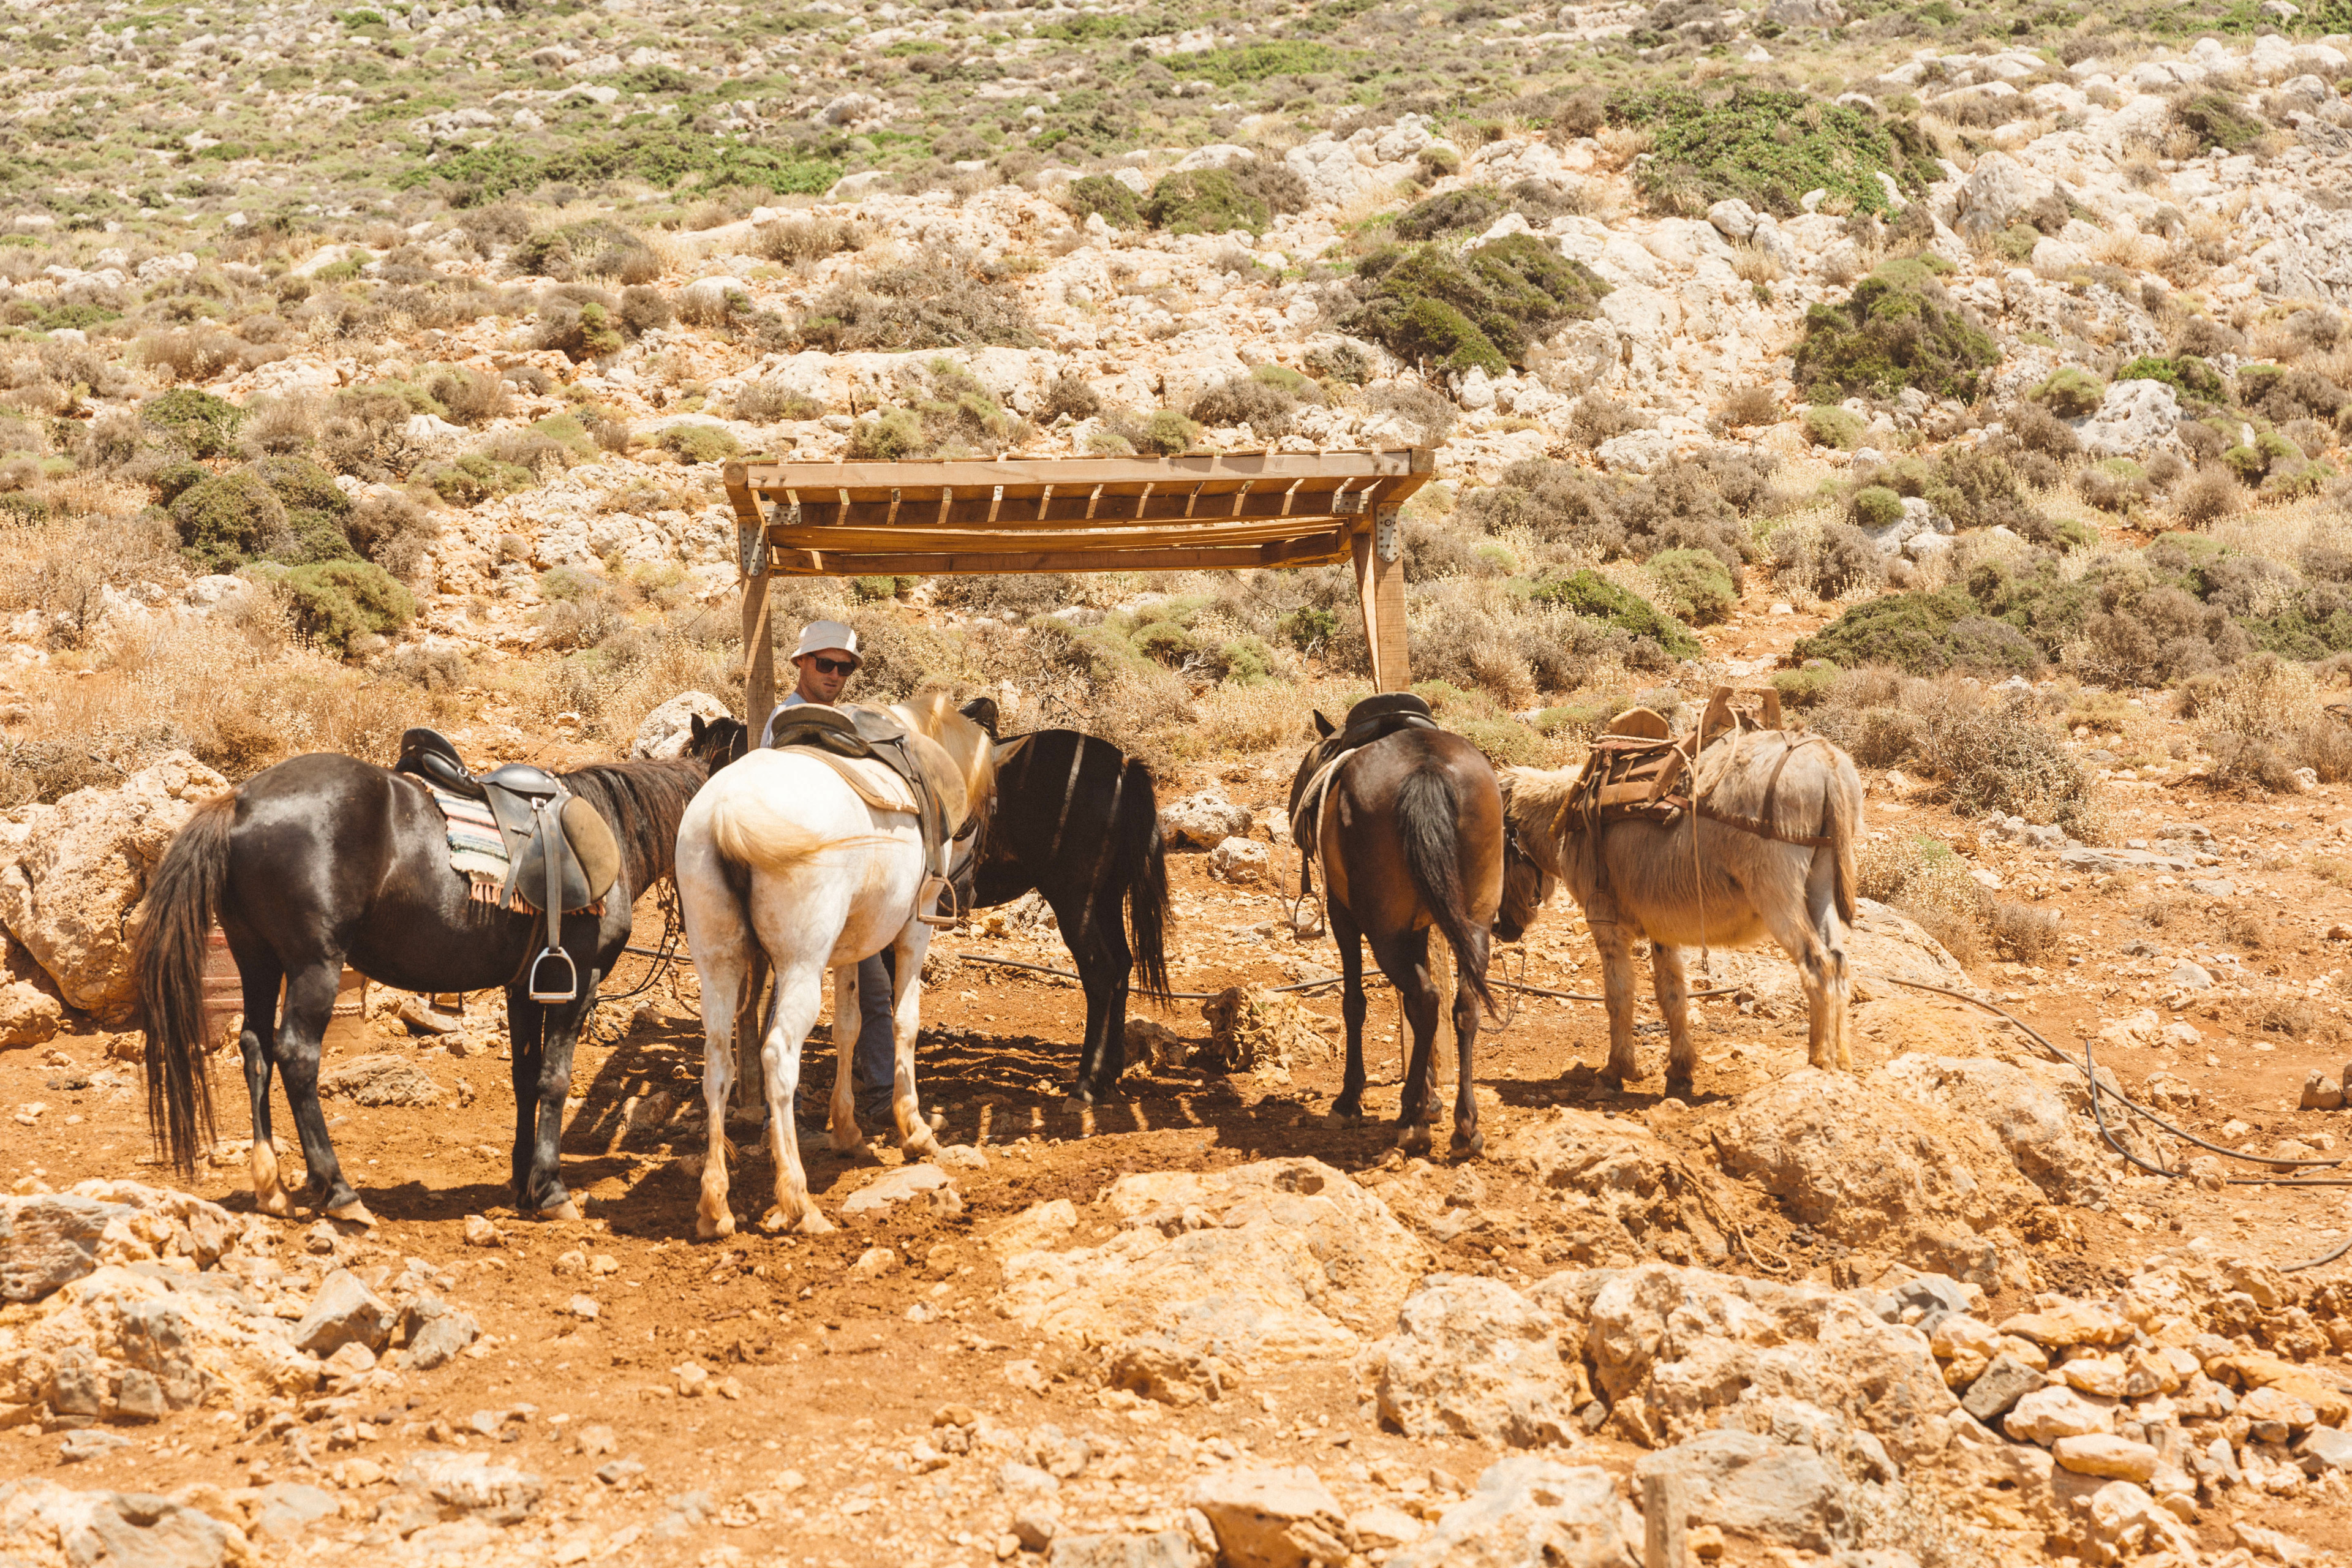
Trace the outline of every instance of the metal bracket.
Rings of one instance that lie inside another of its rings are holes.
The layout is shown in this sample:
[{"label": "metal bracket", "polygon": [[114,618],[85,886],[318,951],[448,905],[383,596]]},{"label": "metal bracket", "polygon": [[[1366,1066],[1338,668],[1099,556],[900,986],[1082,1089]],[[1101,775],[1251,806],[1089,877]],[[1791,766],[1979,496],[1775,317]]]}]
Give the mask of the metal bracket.
[{"label": "metal bracket", "polygon": [[759,524],[738,523],[739,574],[745,578],[758,578],[768,574],[769,554],[765,526]]},{"label": "metal bracket", "polygon": [[1393,563],[1400,559],[1402,547],[1399,506],[1392,504],[1382,504],[1375,509],[1374,550],[1379,559],[1385,563]]}]

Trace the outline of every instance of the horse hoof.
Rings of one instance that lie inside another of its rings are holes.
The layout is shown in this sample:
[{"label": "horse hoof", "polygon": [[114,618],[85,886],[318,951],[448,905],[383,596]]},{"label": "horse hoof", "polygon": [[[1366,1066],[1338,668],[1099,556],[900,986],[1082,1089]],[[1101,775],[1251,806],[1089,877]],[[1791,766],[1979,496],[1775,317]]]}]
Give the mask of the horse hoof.
[{"label": "horse hoof", "polygon": [[780,1209],[771,1209],[761,1221],[761,1227],[772,1235],[793,1233],[811,1236],[830,1234],[836,1228],[813,1205],[796,1219],[787,1219]]},{"label": "horse hoof", "polygon": [[855,1152],[865,1145],[866,1141],[861,1131],[852,1122],[845,1126],[839,1123],[830,1124],[828,1134],[831,1147],[837,1152],[845,1153]]},{"label": "horse hoof", "polygon": [[929,1128],[919,1126],[918,1131],[905,1139],[900,1146],[908,1160],[927,1159],[938,1155],[940,1146],[937,1139]]},{"label": "horse hoof", "polygon": [[1416,1123],[1401,1129],[1397,1141],[1397,1148],[1409,1154],[1426,1154],[1431,1147],[1431,1136],[1427,1126]]},{"label": "horse hoof", "polygon": [[327,1217],[339,1223],[372,1228],[378,1223],[362,1200],[354,1199],[347,1204],[325,1210]]},{"label": "horse hoof", "polygon": [[736,1223],[730,1211],[715,1220],[706,1215],[698,1216],[696,1233],[698,1239],[709,1241],[729,1238],[736,1232]]},{"label": "horse hoof", "polygon": [[271,1216],[284,1219],[293,1217],[293,1205],[289,1197],[284,1191],[280,1190],[257,1197],[257,1206],[259,1212]]},{"label": "horse hoof", "polygon": [[568,1197],[555,1205],[544,1207],[538,1211],[540,1219],[554,1221],[576,1221],[583,1217],[575,1201]]},{"label": "horse hoof", "polygon": [[1324,1126],[1332,1129],[1344,1129],[1360,1126],[1367,1119],[1360,1108],[1342,1109],[1335,1106],[1324,1117]]},{"label": "horse hoof", "polygon": [[1450,1152],[1455,1159],[1469,1159],[1482,1154],[1486,1142],[1483,1132],[1475,1131],[1465,1134],[1457,1128],[1450,1142]]},{"label": "horse hoof", "polygon": [[1696,1096],[1693,1078],[1669,1076],[1665,1084],[1665,1093],[1668,1098],[1683,1100],[1686,1102]]}]

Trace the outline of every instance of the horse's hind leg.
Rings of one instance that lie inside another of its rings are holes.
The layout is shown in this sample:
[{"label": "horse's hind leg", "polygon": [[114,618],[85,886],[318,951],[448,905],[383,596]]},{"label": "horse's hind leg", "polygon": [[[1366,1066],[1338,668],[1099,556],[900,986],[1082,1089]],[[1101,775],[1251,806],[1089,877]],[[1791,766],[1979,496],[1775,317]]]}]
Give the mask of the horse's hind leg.
[{"label": "horse's hind leg", "polygon": [[1823,1014],[1829,1040],[1824,1051],[1840,1069],[1852,1070],[1850,1019],[1851,973],[1845,942],[1846,930],[1835,900],[1836,868],[1834,852],[1827,847],[1815,850],[1809,869],[1807,890],[1808,915],[1823,952]]},{"label": "horse's hind leg", "polygon": [[1328,904],[1328,921],[1339,951],[1342,981],[1342,1010],[1346,1037],[1346,1067],[1342,1090],[1328,1116],[1336,1122],[1352,1122],[1363,1120],[1362,1100],[1367,1080],[1363,1047],[1363,1033],[1368,1009],[1363,985],[1363,959],[1360,931],[1345,906],[1334,901]]},{"label": "horse's hind leg", "polygon": [[272,1137],[270,1102],[279,988],[284,979],[284,970],[266,950],[237,955],[245,1009],[239,1041],[248,1090],[252,1134],[248,1159],[257,1210],[280,1218],[291,1216],[292,1204],[285,1189]]},{"label": "horse's hind leg", "polygon": [[1613,921],[1589,920],[1589,927],[1602,967],[1604,997],[1612,1047],[1604,1075],[1614,1089],[1622,1091],[1626,1081],[1642,1077],[1635,1040],[1635,973],[1626,928]]},{"label": "horse's hind leg", "polygon": [[374,1219],[340,1170],[318,1094],[321,1041],[331,1018],[342,964],[339,956],[289,971],[285,1007],[271,1053],[284,1083],[308,1171],[307,1193],[331,1219],[373,1226]]},{"label": "horse's hind leg", "polygon": [[[1451,1142],[1452,1153],[1457,1158],[1472,1158],[1483,1152],[1484,1137],[1479,1130],[1473,1074],[1474,1051],[1482,1008],[1472,984],[1473,973],[1465,965],[1457,978],[1452,1016],[1457,1040],[1457,1073],[1454,1128]],[[1479,973],[1485,973],[1488,959],[1488,940],[1486,932],[1478,930],[1474,936],[1475,950],[1473,954]]]},{"label": "horse's hind leg", "polygon": [[822,1234],[835,1229],[811,1201],[798,1147],[797,1121],[793,1109],[798,1085],[803,1042],[822,1006],[825,970],[786,969],[780,965],[775,973],[775,998],[762,1046],[762,1059],[770,1106],[769,1121],[775,1160],[775,1206],[761,1223],[771,1233],[793,1230],[806,1234]]},{"label": "horse's hind leg", "polygon": [[1817,870],[1801,886],[1793,874],[1757,889],[1758,911],[1775,942],[1789,954],[1800,972],[1809,1007],[1809,1062],[1825,1071],[1852,1067],[1850,1053],[1844,1038],[1846,1005],[1849,984],[1841,930],[1832,897],[1833,868],[1827,852],[1816,852],[1812,858]]},{"label": "horse's hind leg", "polygon": [[935,1133],[922,1117],[916,1087],[916,1051],[919,1029],[921,971],[932,930],[919,921],[909,921],[894,946],[894,1057],[893,1110],[904,1154],[912,1161],[937,1154],[940,1146]]},{"label": "horse's hind leg", "polygon": [[1370,944],[1381,970],[1397,988],[1412,1042],[1398,1122],[1398,1147],[1409,1153],[1426,1153],[1431,1146],[1433,1053],[1440,1004],[1429,968],[1429,931],[1424,929],[1375,941]]},{"label": "horse's hind leg", "polygon": [[1694,1092],[1696,1057],[1689,1016],[1689,992],[1682,956],[1678,949],[1654,941],[1652,944],[1653,989],[1671,1038],[1666,1086],[1667,1095],[1687,1097]]}]

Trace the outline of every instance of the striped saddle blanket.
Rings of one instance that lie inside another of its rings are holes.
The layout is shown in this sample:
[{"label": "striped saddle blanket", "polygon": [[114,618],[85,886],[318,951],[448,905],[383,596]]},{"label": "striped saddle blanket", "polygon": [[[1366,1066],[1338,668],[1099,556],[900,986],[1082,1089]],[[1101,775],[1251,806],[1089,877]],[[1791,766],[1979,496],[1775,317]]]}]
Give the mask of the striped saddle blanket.
[{"label": "striped saddle blanket", "polygon": [[[445,816],[452,868],[468,879],[470,899],[486,903],[497,904],[509,876],[510,858],[502,835],[487,803],[451,794],[428,785],[435,802]],[[528,909],[518,898],[512,908]]]}]

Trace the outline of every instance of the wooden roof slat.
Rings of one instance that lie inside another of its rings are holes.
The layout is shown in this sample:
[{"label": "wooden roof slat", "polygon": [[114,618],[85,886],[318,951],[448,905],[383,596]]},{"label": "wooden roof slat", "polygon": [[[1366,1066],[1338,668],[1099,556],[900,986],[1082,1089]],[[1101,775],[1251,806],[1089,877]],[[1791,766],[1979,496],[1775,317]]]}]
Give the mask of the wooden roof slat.
[{"label": "wooden roof slat", "polygon": [[840,552],[778,551],[771,570],[777,575],[863,575],[892,573],[992,574],[1055,572],[1237,569],[1315,565],[1346,561],[1350,553],[1350,535],[1340,530],[1305,538],[1258,544],[1106,550],[1091,544],[1081,550],[1052,549],[1007,553],[892,552],[880,554]]},{"label": "wooden roof slat", "polygon": [[1101,458],[967,460],[940,462],[730,463],[724,472],[728,483],[764,492],[790,489],[885,490],[933,485],[957,489],[1004,486],[1008,495],[1021,495],[1033,486],[1076,487],[1107,484],[1197,482],[1219,487],[1208,493],[1224,493],[1223,487],[1247,481],[1427,477],[1433,473],[1433,455],[1424,447],[1375,451],[1200,454],[1160,458]]},{"label": "wooden roof slat", "polygon": [[[1006,516],[985,500],[969,500],[939,503],[919,513],[901,506],[898,518],[937,526],[977,526],[1018,527],[1081,521],[1106,527],[1160,521],[1249,520],[1287,517],[1305,522],[1334,517],[1367,517],[1370,502],[1356,510],[1360,497],[1340,498],[1330,492],[1302,495],[1271,491],[1248,495],[1203,515],[1188,510],[1188,497],[1181,494],[1094,497],[1085,493],[1056,494],[1045,503],[1040,516],[1034,502],[1024,507],[1025,515]],[[803,503],[795,519],[788,515],[772,527],[810,528],[877,525],[890,516],[886,502],[855,502],[845,511],[834,503]],[[1349,510],[1335,510],[1336,501]]]},{"label": "wooden roof slat", "polygon": [[917,552],[1017,552],[1050,549],[1096,548],[1109,551],[1193,542],[1206,548],[1234,542],[1270,542],[1349,531],[1343,520],[1323,520],[1303,526],[1296,520],[1231,523],[1213,519],[1209,523],[1173,527],[1150,527],[1115,531],[1039,528],[1022,530],[940,530],[904,524],[898,527],[835,527],[819,531],[795,530],[781,537],[772,536],[772,548],[883,554],[895,550]]}]

